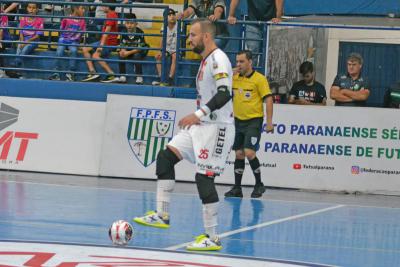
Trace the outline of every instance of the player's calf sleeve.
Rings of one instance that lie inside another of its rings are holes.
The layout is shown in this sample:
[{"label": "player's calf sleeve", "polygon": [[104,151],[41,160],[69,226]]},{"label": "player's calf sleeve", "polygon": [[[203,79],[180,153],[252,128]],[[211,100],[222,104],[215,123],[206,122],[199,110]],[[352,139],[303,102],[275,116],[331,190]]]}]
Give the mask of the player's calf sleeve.
[{"label": "player's calf sleeve", "polygon": [[180,159],[176,156],[174,152],[172,151],[167,147],[166,149],[162,150],[158,153],[156,165],[156,174],[159,180],[175,180],[175,176],[174,165],[180,161]]},{"label": "player's calf sleeve", "polygon": [[195,178],[200,199],[201,199],[203,204],[208,204],[218,202],[219,200],[214,181],[214,177],[210,177],[203,174],[197,173],[196,174]]},{"label": "player's calf sleeve", "polygon": [[205,229],[205,233],[212,239],[215,239],[216,235],[216,228],[218,224],[217,220],[218,218],[218,202],[214,202],[216,203],[203,204],[203,220]]},{"label": "player's calf sleeve", "polygon": [[255,158],[249,161],[249,163],[252,169],[254,176],[255,176],[256,184],[261,184],[261,174],[260,163],[257,157],[255,157]]},{"label": "player's calf sleeve", "polygon": [[245,160],[243,159],[235,159],[234,166],[235,184],[237,186],[241,186],[242,177],[244,172],[245,166]]}]

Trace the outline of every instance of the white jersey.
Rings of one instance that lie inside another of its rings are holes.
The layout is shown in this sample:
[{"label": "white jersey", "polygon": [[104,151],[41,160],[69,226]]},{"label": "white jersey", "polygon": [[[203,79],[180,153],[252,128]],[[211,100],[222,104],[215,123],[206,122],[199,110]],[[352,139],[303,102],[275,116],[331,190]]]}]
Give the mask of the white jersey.
[{"label": "white jersey", "polygon": [[[196,84],[198,96],[197,99],[197,109],[198,109],[208,103],[213,96],[217,94],[217,82],[219,79],[228,78],[228,89],[230,94],[232,95],[232,80],[233,76],[232,67],[229,59],[221,49],[217,48],[202,60],[196,79]],[[233,123],[233,106],[231,100],[220,109],[216,110],[210,114],[201,118],[202,121],[218,123]]]},{"label": "white jersey", "polygon": [[[166,51],[171,54],[175,53],[176,51],[177,33],[177,24],[175,24],[175,25],[171,30],[167,25],[167,29],[166,46]],[[161,34],[163,34],[164,27],[162,26],[160,30]]]}]

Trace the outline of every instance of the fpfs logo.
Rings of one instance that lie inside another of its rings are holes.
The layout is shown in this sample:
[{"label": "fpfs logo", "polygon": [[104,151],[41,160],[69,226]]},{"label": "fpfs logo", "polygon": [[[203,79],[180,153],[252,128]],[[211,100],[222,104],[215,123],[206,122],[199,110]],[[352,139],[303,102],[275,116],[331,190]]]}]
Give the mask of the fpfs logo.
[{"label": "fpfs logo", "polygon": [[[39,134],[37,133],[26,132],[12,131],[7,131],[0,136],[0,161],[3,163],[16,163],[24,161],[26,153],[28,149],[29,143],[32,140],[38,139]],[[4,129],[18,121],[19,114],[19,110],[16,109],[1,102],[0,109],[0,131]]]}]

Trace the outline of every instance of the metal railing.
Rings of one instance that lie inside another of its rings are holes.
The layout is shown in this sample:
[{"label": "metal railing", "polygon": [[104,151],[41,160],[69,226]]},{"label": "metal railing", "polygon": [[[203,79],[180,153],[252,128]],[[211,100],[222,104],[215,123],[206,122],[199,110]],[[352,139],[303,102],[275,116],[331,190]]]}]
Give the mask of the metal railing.
[{"label": "metal railing", "polygon": [[[92,3],[86,2],[47,1],[31,1],[38,4],[47,4],[57,6],[109,6],[122,8],[122,11],[127,8],[131,9],[136,8],[159,9],[163,10],[163,20],[143,19],[125,19],[125,17],[113,19],[110,18],[106,20],[115,20],[119,22],[129,21],[136,22],[160,22],[164,25],[164,29],[163,33],[157,34],[147,34],[119,32],[109,32],[105,33],[100,31],[93,31],[89,30],[83,31],[73,31],[76,33],[82,33],[85,37],[83,41],[78,44],[72,44],[67,46],[74,46],[79,48],[88,47],[98,48],[86,42],[89,35],[100,35],[104,34],[111,35],[126,35],[155,36],[161,38],[162,44],[161,48],[149,47],[135,47],[135,49],[142,50],[152,50],[159,51],[164,55],[166,52],[166,44],[168,9],[168,5],[118,4]],[[48,49],[54,46],[59,46],[58,42],[52,42],[52,33],[56,32],[60,33],[65,32],[70,32],[72,31],[58,29],[60,25],[49,25],[45,23],[46,27],[37,31],[46,33],[48,38],[41,37],[41,41],[27,42],[13,39],[0,41],[11,49],[16,47],[20,44],[29,44],[33,43],[39,47],[47,46]],[[149,60],[124,60],[104,58],[100,59],[90,59],[92,61],[103,61],[112,63],[121,62],[131,63],[150,64],[154,65],[161,62],[162,67],[161,76],[162,81],[166,81],[166,58],[162,57],[160,62],[153,61]],[[70,57],[44,56],[39,54],[23,55],[19,55],[7,53],[1,53],[0,56],[4,58],[14,58],[51,59],[85,61],[89,59],[83,57]],[[2,67],[3,70],[45,73],[71,73],[79,75],[89,74],[83,71],[66,71],[50,69],[34,68],[20,68],[12,67]],[[54,15],[54,8],[52,15],[45,15],[41,14],[33,15],[18,13],[1,13],[0,16],[15,17],[17,22],[19,17],[39,17],[45,19],[59,19],[66,18],[67,16],[58,15]],[[91,21],[103,21],[106,19],[87,16],[87,11],[84,17],[76,17],[68,16],[67,18],[84,19],[86,22]],[[7,30],[10,36],[23,28],[8,25],[8,27],[2,27],[3,30]],[[5,0],[1,3],[13,3],[26,4],[26,1],[19,1]],[[115,46],[110,46],[104,45],[103,48],[108,48],[115,49],[124,48],[119,45]],[[144,74],[139,76],[157,78],[157,75]],[[124,76],[130,76],[135,77],[135,74],[124,74]],[[108,73],[102,72],[96,74],[105,75]],[[115,72],[116,76],[120,74]]]},{"label": "metal railing", "polygon": [[[135,64],[136,63],[153,65],[155,70],[155,64],[161,64],[161,82],[167,82],[167,61],[166,54],[168,15],[168,6],[155,4],[109,4],[89,2],[45,1],[31,1],[36,3],[62,7],[79,6],[91,7],[104,6],[109,6],[121,8],[122,17],[114,19],[106,19],[121,22],[126,21],[123,14],[125,9],[142,8],[159,9],[163,10],[163,20],[145,19],[133,19],[128,21],[139,22],[163,23],[163,32],[159,34],[132,34],[134,35],[153,36],[161,38],[162,44],[161,48],[151,47],[135,47],[135,49],[153,51],[160,51],[162,56],[159,62],[147,59],[141,60],[122,60],[115,58],[89,59],[93,62],[100,61],[104,61],[110,63],[116,63],[123,62]],[[237,36],[223,37],[218,38],[225,39],[237,42],[237,46],[229,46],[230,50],[225,49],[225,53],[234,61],[234,57],[237,52],[245,47],[245,42],[253,40],[261,43],[261,49],[258,54],[260,64],[255,67],[263,73],[265,69],[266,52],[268,31],[268,24],[265,22],[254,22],[243,20],[238,20],[236,24],[240,26],[240,31]],[[194,85],[195,75],[199,61],[187,59],[186,55],[191,49],[186,46],[188,26],[192,20],[178,20],[177,44],[176,50],[177,54],[175,79],[174,81],[176,85],[181,84],[185,80],[191,81],[190,85]],[[46,47],[51,49],[59,44],[57,41],[52,40],[54,32],[62,33],[71,31],[59,29],[59,24],[55,23],[49,24],[45,22],[46,28],[39,30],[47,33],[46,39],[43,37],[34,43],[40,47]],[[0,57],[12,59],[14,58],[29,59],[66,60],[87,61],[88,59],[83,57],[71,57],[67,56],[61,57],[41,54],[19,55],[7,53],[1,53]],[[11,66],[1,68],[10,71],[18,71],[42,73],[58,73],[62,74],[69,73],[77,75],[86,75],[89,71],[84,71],[56,70],[51,68],[24,68]],[[110,32],[104,33],[98,30],[74,31],[75,33],[81,33],[86,37],[83,42],[75,45],[71,45],[79,48],[88,47],[97,48],[87,42],[90,35],[98,35],[105,34],[122,36],[131,33],[121,32]],[[53,22],[66,17],[55,13],[55,9],[53,7],[51,14],[43,15],[45,14],[33,15],[17,13],[1,13],[0,16],[15,17],[17,22],[19,17],[39,17],[45,19],[49,19]],[[257,25],[263,28],[264,38],[260,39],[250,39],[246,37],[245,26],[250,24]],[[10,48],[29,43],[23,41],[10,39],[1,42]],[[99,18],[88,16],[87,11],[84,17],[75,17],[67,16],[70,18],[85,19],[86,22],[93,21],[104,21],[106,18]],[[23,29],[17,26],[10,26],[2,28],[10,32],[16,32]],[[25,1],[2,0],[2,3],[15,3],[26,4]],[[158,75],[150,74],[143,74],[142,77],[154,78],[158,78]],[[103,48],[120,49],[121,45],[111,46],[104,45]],[[195,69],[187,74],[183,71],[187,67]],[[136,74],[124,74],[124,76],[131,77],[136,77]],[[96,72],[100,75],[108,75],[104,72]],[[217,22],[227,23],[224,19]],[[113,72],[117,75],[123,75],[117,72]]]}]

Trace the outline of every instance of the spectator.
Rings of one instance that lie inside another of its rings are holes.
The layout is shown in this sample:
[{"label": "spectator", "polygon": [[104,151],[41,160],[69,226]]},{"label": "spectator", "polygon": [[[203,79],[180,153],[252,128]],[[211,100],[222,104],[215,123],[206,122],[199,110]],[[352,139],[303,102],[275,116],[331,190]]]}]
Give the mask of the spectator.
[{"label": "spectator", "polygon": [[370,94],[370,87],[369,83],[367,79],[361,75],[361,71],[363,63],[363,59],[361,55],[357,53],[351,53],[347,59],[347,74],[337,75],[334,81],[330,91],[330,97],[335,101],[335,106],[366,106],[366,102]]},{"label": "spectator", "polygon": [[[23,58],[18,56],[28,55],[33,52],[38,45],[36,41],[39,41],[41,35],[43,35],[44,23],[43,18],[37,17],[21,17],[19,27],[23,29],[19,33],[19,40],[24,43],[19,43],[17,49],[16,56],[17,54],[16,63],[16,67],[21,67],[23,62]],[[36,16],[38,11],[38,7],[36,3],[28,3],[27,8],[27,13],[32,16]]]},{"label": "spectator", "polygon": [[[5,44],[2,42],[6,34],[6,29],[2,28],[4,27],[8,27],[8,17],[6,16],[1,16],[0,19],[0,53],[4,53],[5,51]],[[6,78],[8,77],[5,72],[4,70],[0,69],[0,78]],[[0,66],[1,68],[4,67],[4,61],[3,56],[0,56]],[[2,14],[3,12],[0,8],[1,12]]]},{"label": "spectator", "polygon": [[[169,9],[168,14],[168,21],[166,47],[166,56],[171,58],[171,64],[168,79],[167,85],[173,85],[173,80],[175,75],[176,67],[176,52],[177,30],[177,26],[176,11],[172,9]],[[160,63],[158,63],[156,66],[158,77],[158,79],[152,82],[152,85],[159,85],[161,81],[161,67],[162,67]],[[162,57],[161,50],[155,57],[156,61],[160,62]],[[162,25],[160,32],[163,33],[163,27]],[[162,41],[161,39],[160,47],[162,47]]]},{"label": "spectator", "polygon": [[[146,57],[148,53],[148,49],[137,49],[140,48],[144,48],[149,47],[145,41],[144,32],[136,25],[139,24],[135,21],[130,21],[137,18],[134,13],[125,14],[125,19],[124,24],[126,28],[125,34],[121,35],[121,49],[119,53],[120,60],[123,60],[119,64],[119,71],[122,76],[119,78],[119,82],[125,83],[126,81],[126,64],[125,60],[129,59],[138,60],[142,60]],[[143,84],[143,78],[142,63],[134,63],[135,68],[136,80],[136,84]]]},{"label": "spectator", "polygon": [[[248,10],[248,21],[268,21],[272,20],[273,23],[281,22],[283,14],[283,6],[284,0],[247,0]],[[262,40],[264,38],[263,33],[263,25],[251,24],[246,24],[246,38],[253,39],[258,39]],[[261,53],[262,49],[260,49],[263,41],[249,40],[245,42],[247,49],[253,52],[254,57],[253,62],[258,64],[259,53]],[[230,5],[230,9],[228,19],[228,24],[235,24],[237,20],[235,16],[235,12],[239,2],[239,0],[232,0]]]},{"label": "spectator", "polygon": [[[184,19],[192,16],[195,14],[199,18],[207,18],[214,22],[220,19],[226,19],[226,5],[225,0],[192,0],[192,2],[187,9],[185,9],[183,13],[178,14],[178,19]],[[226,23],[216,22],[216,36],[215,41],[218,47],[224,49],[228,39],[222,39],[218,37],[229,37],[229,32]]]},{"label": "spectator", "polygon": [[[118,46],[118,35],[114,33],[118,32],[118,21],[116,20],[118,17],[114,6],[104,6],[103,9],[106,14],[107,14],[105,22],[102,29],[102,35],[100,41],[92,43],[90,47],[84,47],[83,50],[84,57],[88,59],[86,62],[88,67],[89,73],[83,82],[99,80],[100,76],[96,71],[93,61],[89,60],[92,58],[98,60],[103,58],[107,58],[110,54],[116,48],[106,47],[103,46]],[[97,61],[98,63],[108,74],[107,77],[101,82],[115,82],[119,81],[110,67],[105,61]],[[110,4],[115,4],[115,0],[103,0],[103,3]],[[91,55],[92,50],[96,51]]]},{"label": "spectator", "polygon": [[[92,18],[88,20],[88,26],[87,24],[88,31],[89,31],[93,32],[87,34],[87,43],[92,43],[97,42],[101,39],[101,34],[96,33],[102,31],[103,25],[107,15],[104,11],[104,8],[100,5],[96,5],[98,6],[90,6],[88,12],[88,16]],[[100,0],[90,0],[90,2],[93,2],[97,4],[100,4],[104,1]]]},{"label": "spectator", "polygon": [[235,127],[235,138],[232,148],[235,152],[234,172],[235,184],[232,189],[225,193],[225,197],[243,197],[241,185],[243,173],[245,169],[245,159],[246,157],[255,177],[255,185],[250,197],[254,198],[259,198],[266,191],[261,179],[261,168],[260,163],[256,155],[259,146],[263,125],[264,113],[266,124],[266,132],[273,132],[274,127],[272,122],[273,114],[273,101],[272,96],[268,82],[265,76],[253,69],[252,62],[252,53],[248,50],[243,50],[238,53],[236,57],[236,66],[235,71],[236,73],[233,77],[233,82],[232,86],[233,92],[233,108]]},{"label": "spectator", "polygon": [[296,82],[292,87],[289,94],[289,99],[288,104],[310,105],[321,105],[326,106],[326,91],[324,86],[320,83],[315,80],[315,74],[313,64],[307,61],[301,64],[299,71],[303,78],[303,80]]},{"label": "spectator", "polygon": [[[61,25],[60,29],[64,31],[60,35],[58,42],[58,45],[56,53],[56,57],[63,57],[66,49],[68,49],[72,58],[70,61],[69,70],[73,73],[68,73],[64,76],[66,76],[67,81],[74,81],[74,73],[76,70],[76,59],[78,56],[78,47],[81,41],[83,33],[81,32],[86,30],[86,24],[84,19],[80,19],[75,17],[83,17],[85,12],[85,6],[72,6],[72,12],[71,16],[74,18],[65,18],[61,21]],[[62,60],[56,58],[56,63],[55,70],[62,70]],[[60,80],[60,74],[57,72],[49,77],[50,80]]]},{"label": "spectator", "polygon": [[19,7],[19,3],[11,3],[10,5],[6,6],[6,7],[3,12],[4,13],[9,13],[13,12]]}]

